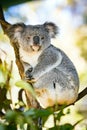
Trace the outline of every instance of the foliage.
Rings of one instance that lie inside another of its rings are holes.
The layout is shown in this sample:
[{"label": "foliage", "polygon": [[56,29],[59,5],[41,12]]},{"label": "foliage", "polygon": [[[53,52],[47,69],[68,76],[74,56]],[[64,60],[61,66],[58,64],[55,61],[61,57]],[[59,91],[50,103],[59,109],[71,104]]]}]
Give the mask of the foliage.
[{"label": "foliage", "polygon": [[16,5],[19,4],[26,2],[32,1],[34,0],[19,0],[15,1],[17,0],[13,1],[5,0],[3,1],[0,2],[0,3],[3,7],[8,8],[10,6]]},{"label": "foliage", "polygon": [[[9,69],[8,64],[7,66],[6,62],[2,63],[1,59],[0,61],[0,77],[3,77],[0,80],[0,95],[1,93],[0,102],[0,130],[10,130],[8,129],[17,130],[41,130],[47,120],[50,115],[53,115],[54,121],[54,126],[51,128],[47,128],[47,130],[73,130],[75,126],[77,123],[73,125],[68,123],[64,124],[60,124],[60,122],[63,116],[70,113],[69,109],[65,114],[64,112],[64,108],[67,106],[61,106],[61,109],[59,111],[55,112],[56,108],[57,110],[59,106],[52,107],[45,109],[34,109],[36,108],[27,109],[25,105],[24,107],[24,102],[23,105],[20,105],[19,101],[16,105],[18,104],[20,106],[17,108],[12,108],[12,102],[11,97],[11,95],[9,100],[7,96],[8,91],[10,94],[11,85],[10,87],[10,82],[12,70],[12,63]],[[32,94],[34,91],[29,84],[23,81],[19,81],[15,84],[20,87],[20,85],[22,89],[26,89],[26,90],[31,92]],[[32,95],[35,96],[35,94]]]},{"label": "foliage", "polygon": [[81,56],[87,61],[87,33],[86,29],[87,31],[87,26],[83,25],[85,26],[81,26],[81,27],[77,29],[77,34],[78,38],[77,45],[79,47]]},{"label": "foliage", "polygon": [[84,72],[80,74],[81,84],[85,86],[86,86],[87,82],[87,70],[86,68]]}]

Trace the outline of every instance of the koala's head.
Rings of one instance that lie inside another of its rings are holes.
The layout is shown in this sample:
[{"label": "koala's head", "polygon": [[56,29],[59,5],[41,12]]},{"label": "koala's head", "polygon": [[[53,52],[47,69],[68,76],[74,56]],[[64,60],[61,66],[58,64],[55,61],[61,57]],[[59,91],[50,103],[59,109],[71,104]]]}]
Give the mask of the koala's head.
[{"label": "koala's head", "polygon": [[46,48],[50,45],[51,38],[54,38],[57,33],[57,27],[54,23],[48,22],[45,23],[41,25],[26,25],[22,23],[15,24],[8,27],[7,32],[6,30],[8,37],[9,35],[10,40],[15,43],[16,42],[18,43],[20,47],[26,51],[37,51],[42,50]]}]

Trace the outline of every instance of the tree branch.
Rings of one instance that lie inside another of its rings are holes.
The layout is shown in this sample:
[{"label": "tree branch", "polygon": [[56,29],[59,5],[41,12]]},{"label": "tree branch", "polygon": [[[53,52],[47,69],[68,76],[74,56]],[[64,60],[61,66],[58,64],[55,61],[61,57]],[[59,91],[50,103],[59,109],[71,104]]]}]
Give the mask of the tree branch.
[{"label": "tree branch", "polygon": [[[19,49],[19,44],[17,43],[11,42],[13,43],[11,43],[14,49],[16,60],[16,62],[18,69],[21,79],[26,81],[27,82],[25,79],[25,74],[23,65],[20,58]],[[38,108],[39,106],[38,102],[36,100],[33,96],[29,91],[25,90],[26,97],[27,101],[27,106],[28,104],[29,108]],[[33,86],[32,85],[32,87],[33,87]]]},{"label": "tree branch", "polygon": [[85,89],[80,92],[76,101],[76,102],[80,100],[82,98],[87,94],[87,86]]},{"label": "tree branch", "polygon": [[[87,87],[79,93],[78,96],[77,100],[73,103],[65,107],[67,107],[72,105],[76,105],[74,104],[81,99],[85,96],[86,96],[87,92]],[[59,107],[59,109],[60,109],[60,108]]]},{"label": "tree branch", "polygon": [[16,59],[16,63],[18,68],[19,73],[21,77],[21,79],[24,79],[24,68],[22,63],[20,59],[19,48],[19,44],[17,43],[12,43],[12,45],[14,49]]}]

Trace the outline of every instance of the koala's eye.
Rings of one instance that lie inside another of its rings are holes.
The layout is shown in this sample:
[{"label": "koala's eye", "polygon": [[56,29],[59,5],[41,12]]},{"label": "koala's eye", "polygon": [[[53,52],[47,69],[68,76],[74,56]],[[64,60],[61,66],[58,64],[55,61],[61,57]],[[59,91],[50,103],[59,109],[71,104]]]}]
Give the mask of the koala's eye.
[{"label": "koala's eye", "polygon": [[41,37],[41,40],[44,40],[44,37]]},{"label": "koala's eye", "polygon": [[30,36],[28,36],[27,39],[28,41],[30,38]]}]

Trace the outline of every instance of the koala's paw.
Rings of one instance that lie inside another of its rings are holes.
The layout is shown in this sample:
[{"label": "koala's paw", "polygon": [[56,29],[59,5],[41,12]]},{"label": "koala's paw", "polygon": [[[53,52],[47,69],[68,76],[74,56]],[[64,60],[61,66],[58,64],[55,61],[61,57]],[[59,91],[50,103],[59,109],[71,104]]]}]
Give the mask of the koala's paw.
[{"label": "koala's paw", "polygon": [[35,83],[37,81],[33,78],[31,79],[26,80],[30,83]]},{"label": "koala's paw", "polygon": [[31,80],[33,78],[31,72],[29,68],[25,73],[25,75],[26,79],[30,79]]},{"label": "koala's paw", "polygon": [[30,66],[26,72],[31,73],[33,71],[33,67]]},{"label": "koala's paw", "polygon": [[31,72],[29,68],[25,73],[25,78],[29,83],[33,83],[37,81],[33,78],[33,77]]}]

